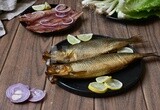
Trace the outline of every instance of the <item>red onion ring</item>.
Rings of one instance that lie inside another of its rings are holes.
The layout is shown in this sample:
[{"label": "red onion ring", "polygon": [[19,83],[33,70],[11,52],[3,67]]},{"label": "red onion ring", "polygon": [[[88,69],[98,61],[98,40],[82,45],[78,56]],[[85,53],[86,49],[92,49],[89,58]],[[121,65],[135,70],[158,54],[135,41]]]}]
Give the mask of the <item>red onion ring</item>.
[{"label": "red onion ring", "polygon": [[[64,25],[68,25],[73,23],[74,21],[72,17],[68,17],[70,21],[68,22],[64,22],[63,20],[62,24]],[[68,20],[68,19],[67,18],[67,20]]]},{"label": "red onion ring", "polygon": [[53,27],[58,25],[60,23],[56,23],[52,24],[54,23],[50,24],[52,23],[48,23],[45,21],[40,21],[39,23],[44,26],[49,27]]},{"label": "red onion ring", "polygon": [[62,11],[66,9],[66,5],[64,4],[59,4],[54,8],[56,12],[64,12]]},{"label": "red onion ring", "polygon": [[58,17],[62,18],[68,15],[64,13],[56,13],[55,15]]},{"label": "red onion ring", "polygon": [[6,95],[9,100],[14,103],[21,103],[28,100],[32,102],[36,102],[41,100],[45,97],[46,93],[47,92],[41,91],[43,90],[32,88],[34,89],[29,90],[29,86],[27,85],[25,85],[21,83],[16,83],[18,84],[14,84],[8,87],[6,91]]},{"label": "red onion ring", "polygon": [[29,87],[20,83],[16,83],[18,84],[11,85],[6,91],[6,95],[10,100],[11,102],[16,103],[20,103],[26,101],[30,96],[30,94]]},{"label": "red onion ring", "polygon": [[71,7],[68,7],[64,10],[56,10],[57,13],[68,13],[71,9]]},{"label": "red onion ring", "polygon": [[31,98],[30,96],[29,101],[33,102],[37,102],[41,100],[45,97],[46,93],[47,92],[41,91],[43,90],[32,88],[34,89],[29,90],[31,91]]},{"label": "red onion ring", "polygon": [[71,9],[71,7],[66,7],[66,5],[64,4],[60,4],[55,7],[56,15],[58,17],[63,17],[67,16],[67,14]]}]

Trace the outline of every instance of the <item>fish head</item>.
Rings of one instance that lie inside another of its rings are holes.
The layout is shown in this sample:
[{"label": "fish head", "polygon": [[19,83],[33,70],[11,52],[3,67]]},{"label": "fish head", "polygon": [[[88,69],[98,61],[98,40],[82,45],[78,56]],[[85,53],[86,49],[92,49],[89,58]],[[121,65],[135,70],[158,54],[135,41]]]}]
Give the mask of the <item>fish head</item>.
[{"label": "fish head", "polygon": [[55,64],[55,66],[53,63],[52,65],[48,65],[47,68],[47,70],[46,75],[51,76],[52,75],[57,76],[61,76],[68,75],[71,70],[71,69],[68,65],[64,65],[63,63],[63,65],[59,64],[60,65]]},{"label": "fish head", "polygon": [[66,52],[64,51],[56,51],[51,54],[52,55],[51,59],[52,57],[52,61],[63,62],[69,62],[70,58]]},{"label": "fish head", "polygon": [[51,58],[51,54],[47,51],[45,51],[42,56],[43,60],[47,61],[47,60]]},{"label": "fish head", "polygon": [[63,76],[67,76],[70,75],[71,68],[69,66],[65,65],[48,65],[47,67],[47,71],[45,73],[48,79],[51,83],[55,83],[57,81],[57,77]]}]

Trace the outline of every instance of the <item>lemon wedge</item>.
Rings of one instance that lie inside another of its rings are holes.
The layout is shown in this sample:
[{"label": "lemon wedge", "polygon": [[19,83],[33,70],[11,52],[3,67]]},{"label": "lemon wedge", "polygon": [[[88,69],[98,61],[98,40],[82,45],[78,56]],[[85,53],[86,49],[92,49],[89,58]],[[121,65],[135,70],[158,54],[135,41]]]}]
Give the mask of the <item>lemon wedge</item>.
[{"label": "lemon wedge", "polygon": [[134,53],[133,49],[132,49],[128,47],[125,47],[117,51],[117,53]]},{"label": "lemon wedge", "polygon": [[81,34],[77,35],[77,38],[81,40],[82,41],[88,41],[92,39],[93,33],[88,33],[90,34]]},{"label": "lemon wedge", "polygon": [[36,11],[39,11],[51,9],[51,7],[49,3],[47,2],[43,3],[45,4],[33,5],[32,8],[33,9]]},{"label": "lemon wedge", "polygon": [[88,86],[88,89],[92,91],[92,92],[99,93],[105,93],[107,91],[107,87],[102,83],[95,82],[91,82]]},{"label": "lemon wedge", "polygon": [[47,2],[44,3],[45,7],[46,10],[51,9],[51,7],[49,3]]},{"label": "lemon wedge", "polygon": [[121,89],[123,85],[121,81],[120,83],[120,81],[116,79],[111,79],[113,80],[110,80],[104,83],[104,85],[108,88],[112,90],[117,90]]},{"label": "lemon wedge", "polygon": [[71,44],[73,45],[76,44],[80,43],[81,41],[74,36],[69,34],[67,36],[67,41]]},{"label": "lemon wedge", "polygon": [[32,8],[33,10],[37,11],[41,11],[45,9],[45,4],[41,4],[37,5],[33,5]]},{"label": "lemon wedge", "polygon": [[111,80],[112,76],[101,76],[96,78],[96,82],[101,83],[107,82],[107,81]]}]

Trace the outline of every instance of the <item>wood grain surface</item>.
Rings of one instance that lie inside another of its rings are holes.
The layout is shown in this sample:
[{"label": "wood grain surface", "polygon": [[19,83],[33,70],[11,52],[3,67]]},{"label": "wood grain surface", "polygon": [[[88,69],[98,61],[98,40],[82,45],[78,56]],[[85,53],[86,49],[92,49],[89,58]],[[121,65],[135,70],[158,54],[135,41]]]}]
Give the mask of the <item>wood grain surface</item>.
[{"label": "wood grain surface", "polygon": [[[143,53],[150,52],[154,52],[160,55],[160,20],[156,19],[147,21],[134,23],[120,22],[108,19],[104,16],[87,9],[83,9],[81,4],[81,0],[38,0],[35,4],[43,3],[46,1],[51,4],[55,4],[62,3],[72,7],[77,10],[81,10],[84,12],[82,17],[78,20],[74,27],[64,33],[45,35],[36,34],[25,29],[19,22],[18,17],[15,18],[9,21],[4,21],[7,33],[4,37],[0,38],[0,91],[0,110],[159,110],[160,106],[160,60],[155,58],[149,59],[145,59],[144,63],[145,63],[143,70],[144,74],[143,76],[136,86],[130,90],[122,94],[116,96],[100,98],[89,98],[76,95],[65,90],[61,88],[55,84],[51,84],[47,79],[45,75],[45,69],[46,69],[44,61],[42,60],[42,56],[43,52],[50,50],[51,46],[56,44],[61,41],[65,39],[67,34],[71,34],[76,35],[82,33],[92,33],[97,34],[104,35],[116,38],[128,38],[134,35],[138,35],[142,36],[141,38],[144,42],[140,44],[135,45],[137,51]],[[44,100],[37,103],[26,102],[19,104],[14,104],[9,101],[5,94],[7,88],[11,85],[19,82],[28,85],[33,88],[38,88],[46,91],[47,95]]]}]

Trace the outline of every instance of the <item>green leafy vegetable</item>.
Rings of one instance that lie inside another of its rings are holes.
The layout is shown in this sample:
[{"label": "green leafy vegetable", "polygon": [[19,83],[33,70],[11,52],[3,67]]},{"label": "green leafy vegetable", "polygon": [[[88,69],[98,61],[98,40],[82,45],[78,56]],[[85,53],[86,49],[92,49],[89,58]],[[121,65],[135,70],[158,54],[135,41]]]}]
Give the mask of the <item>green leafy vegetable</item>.
[{"label": "green leafy vegetable", "polygon": [[160,0],[126,0],[123,5],[123,7],[121,7],[121,11],[125,14],[132,18],[138,19],[142,18],[146,18],[152,15],[156,15],[159,16],[160,6]]},{"label": "green leafy vegetable", "polygon": [[125,19],[137,19],[146,18],[153,15],[158,16],[160,17],[160,0],[83,0],[82,3],[84,7],[90,7],[91,9],[95,9],[96,11],[97,12],[101,14],[107,14],[105,15],[110,16],[114,14],[115,13],[117,13],[117,17],[120,18]]}]

